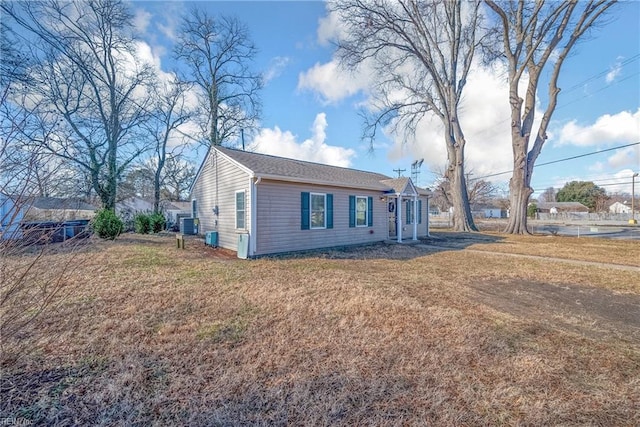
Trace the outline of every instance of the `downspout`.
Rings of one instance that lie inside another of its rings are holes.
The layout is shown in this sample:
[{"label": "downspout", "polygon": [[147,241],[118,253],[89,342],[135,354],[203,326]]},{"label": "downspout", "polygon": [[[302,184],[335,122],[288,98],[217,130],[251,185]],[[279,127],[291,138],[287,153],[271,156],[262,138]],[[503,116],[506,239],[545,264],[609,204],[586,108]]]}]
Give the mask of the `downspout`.
[{"label": "downspout", "polygon": [[426,228],[427,233],[427,237],[431,237],[430,232],[430,220],[429,215],[430,211],[429,200],[430,202],[430,197],[427,196],[426,201],[426,214],[425,216],[427,225],[426,223],[427,230]]},{"label": "downspout", "polygon": [[396,208],[396,225],[397,243],[402,243],[402,231],[403,233],[402,226],[402,198],[401,194],[397,193],[396,195],[397,199]]},{"label": "downspout", "polygon": [[255,256],[257,246],[256,242],[257,230],[257,192],[258,184],[260,184],[262,178],[259,175],[254,182],[251,178],[251,193],[250,226],[250,245],[249,256]]},{"label": "downspout", "polygon": [[418,218],[418,214],[417,216],[418,210],[418,203],[417,194],[414,194],[413,199],[414,212],[413,213],[413,235],[412,239],[413,241],[417,241],[417,229],[418,223],[417,225]]}]

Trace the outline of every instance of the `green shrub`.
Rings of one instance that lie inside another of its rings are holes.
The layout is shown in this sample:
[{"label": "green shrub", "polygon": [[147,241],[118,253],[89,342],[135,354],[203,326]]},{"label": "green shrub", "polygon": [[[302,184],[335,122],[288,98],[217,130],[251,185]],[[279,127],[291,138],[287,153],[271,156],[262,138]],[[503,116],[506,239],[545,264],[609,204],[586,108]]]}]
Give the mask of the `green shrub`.
[{"label": "green shrub", "polygon": [[157,233],[163,231],[165,227],[165,218],[163,214],[159,213],[155,213],[149,216],[150,225],[150,228],[153,233]]},{"label": "green shrub", "polygon": [[123,221],[117,216],[113,210],[109,209],[103,209],[98,211],[91,224],[93,230],[100,238],[113,240],[123,231]]},{"label": "green shrub", "polygon": [[527,214],[530,218],[534,218],[536,217],[537,209],[537,204],[535,203],[530,203],[527,208]]},{"label": "green shrub", "polygon": [[151,231],[151,227],[150,216],[142,213],[137,213],[134,218],[134,229],[136,233],[143,234],[147,234]]}]

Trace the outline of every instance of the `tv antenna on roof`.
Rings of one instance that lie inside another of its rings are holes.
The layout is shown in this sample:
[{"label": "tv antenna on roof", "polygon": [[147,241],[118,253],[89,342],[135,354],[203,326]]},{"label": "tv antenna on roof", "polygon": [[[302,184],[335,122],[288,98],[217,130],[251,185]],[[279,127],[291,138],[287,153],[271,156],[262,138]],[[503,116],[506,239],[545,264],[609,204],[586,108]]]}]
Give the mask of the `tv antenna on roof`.
[{"label": "tv antenna on roof", "polygon": [[420,169],[423,163],[424,159],[414,161],[411,165],[411,169],[412,167],[411,174],[412,180],[417,187],[418,184],[418,177],[420,173]]}]

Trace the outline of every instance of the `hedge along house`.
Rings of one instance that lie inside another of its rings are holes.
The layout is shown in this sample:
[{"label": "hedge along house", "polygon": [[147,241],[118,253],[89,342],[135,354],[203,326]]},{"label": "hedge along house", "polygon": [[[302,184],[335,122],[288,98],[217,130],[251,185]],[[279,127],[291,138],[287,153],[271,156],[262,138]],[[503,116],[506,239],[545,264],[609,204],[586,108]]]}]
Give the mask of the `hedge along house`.
[{"label": "hedge along house", "polygon": [[391,178],[381,174],[213,146],[207,154],[197,174],[191,189],[193,214],[199,219],[199,234],[218,232],[218,246],[234,250],[238,248],[238,236],[248,237],[248,257],[271,254],[370,243],[392,239],[398,242],[408,239],[414,240],[429,234],[428,212],[429,192],[415,187],[409,178]]}]

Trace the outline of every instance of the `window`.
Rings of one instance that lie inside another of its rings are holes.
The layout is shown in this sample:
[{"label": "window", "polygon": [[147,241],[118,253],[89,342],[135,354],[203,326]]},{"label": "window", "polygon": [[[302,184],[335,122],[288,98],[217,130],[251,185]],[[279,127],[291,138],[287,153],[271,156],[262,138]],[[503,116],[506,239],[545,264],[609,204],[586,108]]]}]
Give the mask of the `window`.
[{"label": "window", "polygon": [[367,226],[367,198],[358,196],[356,199],[356,227],[363,227]]},{"label": "window", "polygon": [[196,199],[192,199],[192,218],[197,218],[197,201]]},{"label": "window", "polygon": [[326,194],[317,194],[311,193],[311,228],[325,228],[326,226],[325,206],[326,206]]},{"label": "window", "polygon": [[305,230],[312,229],[329,229],[333,228],[333,195],[329,194],[302,192],[301,195],[301,229]]},{"label": "window", "polygon": [[[415,207],[414,201],[406,201],[406,224],[413,224],[415,221],[415,215],[414,211]],[[422,200],[418,200],[417,211],[418,224],[422,224]]]},{"label": "window", "polygon": [[245,196],[245,191],[237,191],[235,194],[236,216],[236,229],[246,229],[246,225],[245,217],[246,219]]},{"label": "window", "polygon": [[371,227],[373,224],[372,218],[373,218],[373,197],[357,196],[349,196],[349,227]]}]

